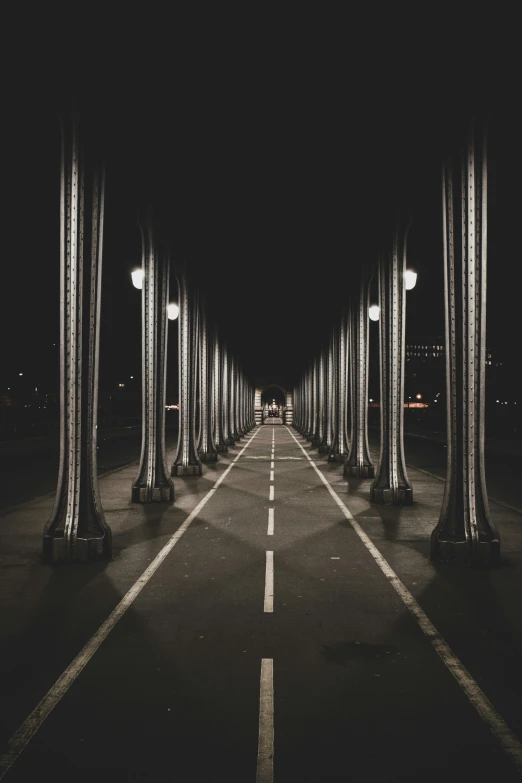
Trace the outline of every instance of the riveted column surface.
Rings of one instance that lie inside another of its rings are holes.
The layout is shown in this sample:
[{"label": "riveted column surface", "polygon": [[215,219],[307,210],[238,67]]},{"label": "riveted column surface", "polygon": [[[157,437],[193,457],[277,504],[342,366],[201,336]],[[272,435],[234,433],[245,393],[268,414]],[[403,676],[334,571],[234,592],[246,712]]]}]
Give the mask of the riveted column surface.
[{"label": "riveted column surface", "polygon": [[46,562],[82,562],[111,556],[111,531],[105,520],[99,493],[96,458],[98,393],[99,337],[105,180],[104,168],[95,165],[87,169],[84,153],[80,146],[78,121],[75,116],[64,116],[61,120],[60,237],[60,456],[57,489],[53,512],[43,531],[43,557]]},{"label": "riveted column surface", "polygon": [[201,422],[198,457],[204,462],[212,462],[218,460],[218,453],[214,442],[212,426],[213,406],[212,391],[213,357],[209,337],[206,314],[203,305],[200,310],[200,376],[201,380],[200,389]]},{"label": "riveted column surface", "polygon": [[333,440],[333,422],[334,396],[335,369],[333,335],[331,335],[326,351],[325,395],[325,404],[324,427],[323,438],[319,446],[319,453],[328,453],[331,448]]},{"label": "riveted column surface", "polygon": [[182,265],[178,272],[179,300],[179,326],[178,330],[179,348],[179,397],[180,401],[179,428],[177,449],[171,470],[172,476],[202,475],[202,464],[197,453],[196,430],[196,378],[197,360],[196,301],[187,276],[186,266]]},{"label": "riveted column surface", "polygon": [[225,441],[225,436],[223,426],[224,392],[223,375],[223,359],[219,336],[214,328],[214,348],[213,352],[214,360],[213,389],[214,419],[214,440],[217,452],[222,453],[229,451]]},{"label": "riveted column surface", "polygon": [[380,395],[381,443],[379,467],[370,490],[371,502],[386,504],[412,504],[413,492],[408,480],[404,456],[403,428],[404,412],[405,311],[405,294],[404,277],[406,258],[406,247],[409,225],[403,226],[398,215],[391,252],[382,255],[379,265],[380,331]]},{"label": "riveted column surface", "polygon": [[225,437],[225,442],[227,446],[234,446],[234,440],[232,436],[230,414],[230,384],[229,361],[229,356],[226,347],[223,347],[222,374],[223,398],[223,406],[222,410],[223,416],[223,429]]},{"label": "riveted column surface", "polygon": [[500,552],[499,535],[490,517],[485,478],[484,448],[485,372],[486,350],[487,192],[487,132],[484,122],[471,125],[459,172],[448,160],[443,164],[443,216],[446,354],[447,428],[447,471],[444,498],[439,522],[431,537],[431,557],[435,560],[458,561],[474,564],[487,564],[498,559]]},{"label": "riveted column surface", "polygon": [[313,395],[313,427],[311,444],[313,448],[317,448],[320,442],[319,429],[320,406],[319,395],[319,358],[317,355],[314,359],[312,367]]},{"label": "riveted column surface", "polygon": [[347,352],[347,317],[344,313],[336,330],[336,403],[335,432],[332,446],[328,455],[329,461],[344,463],[349,451],[347,437],[347,411],[348,401],[347,364],[346,360]]},{"label": "riveted column surface", "polygon": [[350,367],[349,380],[351,389],[350,400],[351,413],[350,422],[350,450],[345,463],[344,472],[345,476],[374,477],[374,467],[370,456],[368,440],[368,391],[369,369],[368,317],[369,285],[367,269],[363,266],[360,277],[357,292],[352,298],[350,313],[350,339],[351,347],[349,355],[349,363]]},{"label": "riveted column surface", "polygon": [[307,440],[311,440],[312,436],[313,416],[313,401],[312,396],[313,392],[312,375],[313,377],[312,369],[312,365],[310,365],[307,370],[305,376],[305,395],[306,415],[306,419],[304,435]]},{"label": "riveted column surface", "polygon": [[167,474],[165,448],[166,357],[167,353],[167,302],[169,286],[169,257],[167,249],[159,244],[154,234],[152,218],[150,212],[141,227],[143,284],[142,289],[142,433],[141,454],[138,472],[132,487],[131,497],[133,502],[145,503],[170,501],[174,499],[174,484]]}]

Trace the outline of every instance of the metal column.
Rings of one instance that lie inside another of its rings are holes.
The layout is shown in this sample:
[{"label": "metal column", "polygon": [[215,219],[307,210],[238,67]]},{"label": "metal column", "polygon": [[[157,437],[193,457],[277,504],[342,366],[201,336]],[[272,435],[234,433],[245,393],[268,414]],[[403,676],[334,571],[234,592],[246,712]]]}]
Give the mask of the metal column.
[{"label": "metal column", "polygon": [[80,147],[77,117],[68,115],[61,118],[60,244],[60,457],[57,490],[53,512],[43,531],[43,556],[46,563],[82,562],[111,556],[111,531],[105,520],[99,493],[96,453],[97,445],[98,371],[105,178],[104,169],[100,166],[86,167],[84,152]]},{"label": "metal column", "polygon": [[379,467],[370,490],[370,500],[375,503],[400,505],[413,503],[413,492],[408,480],[405,463],[403,437],[404,405],[405,318],[405,291],[404,278],[407,242],[410,220],[405,224],[398,212],[391,251],[382,255],[379,264],[380,334],[381,442]]},{"label": "metal column", "polygon": [[500,553],[500,539],[490,516],[485,478],[484,441],[486,334],[487,212],[487,128],[485,123],[475,121],[471,124],[459,171],[455,171],[450,161],[443,163],[443,210],[447,415],[447,471],[444,498],[439,521],[431,537],[431,557],[435,560],[461,561],[471,564],[484,564],[496,561]]},{"label": "metal column", "polygon": [[142,289],[142,437],[140,462],[138,472],[132,487],[131,500],[142,503],[170,501],[174,500],[174,484],[167,474],[165,450],[166,357],[167,353],[167,304],[169,285],[169,254],[167,248],[159,243],[154,231],[150,210],[145,219],[145,226],[141,225],[143,282]]}]

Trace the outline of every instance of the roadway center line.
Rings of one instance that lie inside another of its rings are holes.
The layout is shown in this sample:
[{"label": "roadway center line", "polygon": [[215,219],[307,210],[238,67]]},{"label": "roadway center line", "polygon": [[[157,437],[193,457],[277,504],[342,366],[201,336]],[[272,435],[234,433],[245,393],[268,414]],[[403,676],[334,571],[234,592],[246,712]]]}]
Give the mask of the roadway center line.
[{"label": "roadway center line", "polygon": [[266,554],[265,588],[264,601],[264,612],[273,612],[274,582],[273,551],[267,551]]},{"label": "roadway center line", "polygon": [[268,526],[267,535],[273,535],[274,533],[274,509],[272,508],[268,510]]},{"label": "roadway center line", "polygon": [[0,780],[2,779],[28,743],[86,666],[102,643],[125,613],[200,512],[236,463],[242,454],[259,432],[259,427],[214,485],[197,505],[139,578],[128,591],[116,607],[78,654],[9,740],[6,752],[0,756]]},{"label": "roadway center line", "polygon": [[270,481],[273,482],[274,480],[274,470],[271,470],[270,473]]},{"label": "roadway center line", "polygon": [[261,659],[260,688],[259,727],[256,783],[273,783],[274,732],[274,698],[273,675],[273,659]]},{"label": "roadway center line", "polygon": [[269,497],[269,501],[273,501],[274,499],[274,484],[270,485]]},{"label": "roadway center line", "polygon": [[272,461],[270,467],[272,471],[274,468],[274,462]]},{"label": "roadway center line", "polygon": [[490,730],[520,772],[522,768],[522,744],[512,732],[487,697],[432,623],[414,598],[364,531],[300,443],[286,426],[289,433],[301,449],[356,533],[414,618],[433,647],[465,693],[468,699],[480,716],[488,725]]}]

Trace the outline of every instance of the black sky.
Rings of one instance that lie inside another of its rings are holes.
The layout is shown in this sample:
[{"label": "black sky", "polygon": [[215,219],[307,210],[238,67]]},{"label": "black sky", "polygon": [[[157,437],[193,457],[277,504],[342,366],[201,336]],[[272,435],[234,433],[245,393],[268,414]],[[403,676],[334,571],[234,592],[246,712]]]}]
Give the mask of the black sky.
[{"label": "black sky", "polygon": [[102,376],[112,383],[118,375],[139,374],[140,311],[138,294],[130,285],[129,272],[141,259],[136,213],[150,202],[176,259],[186,258],[223,335],[251,374],[294,376],[303,368],[341,309],[361,260],[372,260],[381,238],[378,228],[401,202],[414,210],[408,257],[419,271],[418,287],[408,295],[408,333],[440,334],[443,327],[441,222],[440,211],[440,155],[448,141],[458,136],[474,108],[491,113],[491,152],[495,197],[490,213],[490,266],[488,332],[496,345],[518,346],[519,321],[505,305],[506,279],[516,281],[520,256],[517,225],[521,200],[515,185],[522,168],[506,73],[487,56],[481,64],[481,79],[466,87],[465,51],[458,60],[422,56],[422,42],[403,53],[355,44],[353,40],[280,39],[276,36],[243,39],[239,46],[189,47],[145,68],[120,57],[73,75],[44,60],[31,70],[23,89],[13,90],[3,190],[8,199],[7,248],[1,311],[5,373],[12,374],[20,364],[57,369],[52,343],[58,342],[59,112],[74,95],[83,117],[85,136],[106,158],[107,172],[102,341]]}]

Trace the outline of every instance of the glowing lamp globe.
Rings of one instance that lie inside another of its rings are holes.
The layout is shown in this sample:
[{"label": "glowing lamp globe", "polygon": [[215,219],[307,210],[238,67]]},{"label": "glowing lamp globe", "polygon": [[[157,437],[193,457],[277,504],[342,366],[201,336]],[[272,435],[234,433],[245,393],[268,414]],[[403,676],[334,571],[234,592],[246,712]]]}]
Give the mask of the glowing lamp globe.
[{"label": "glowing lamp globe", "polygon": [[410,290],[414,288],[416,284],[417,278],[417,273],[411,269],[407,269],[404,274],[405,286],[406,290]]},{"label": "glowing lamp globe", "polygon": [[170,303],[167,307],[167,312],[169,321],[170,320],[174,320],[178,318],[179,312],[179,306],[175,303]]},{"label": "glowing lamp globe", "polygon": [[139,289],[143,289],[143,280],[144,274],[143,270],[140,268],[134,270],[131,272],[132,282],[135,288]]},{"label": "glowing lamp globe", "polygon": [[370,320],[374,321],[378,321],[379,319],[380,310],[379,305],[374,304],[369,307],[369,312],[368,312]]}]

